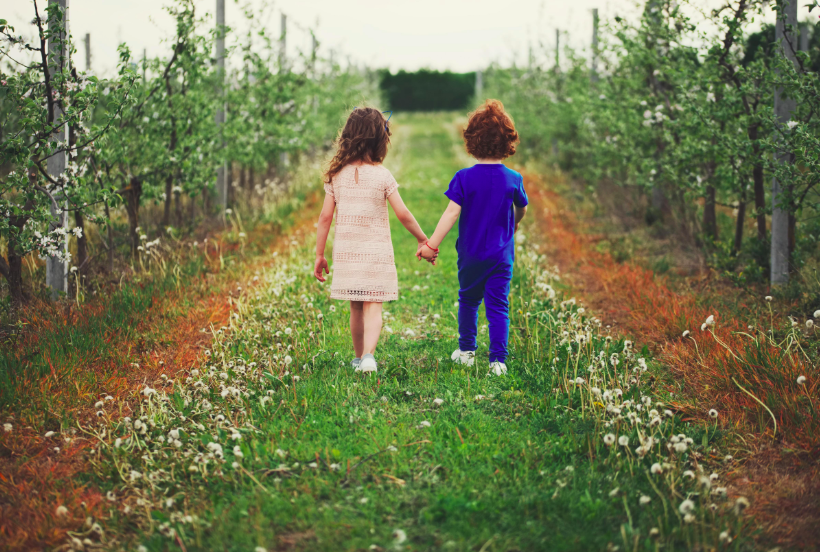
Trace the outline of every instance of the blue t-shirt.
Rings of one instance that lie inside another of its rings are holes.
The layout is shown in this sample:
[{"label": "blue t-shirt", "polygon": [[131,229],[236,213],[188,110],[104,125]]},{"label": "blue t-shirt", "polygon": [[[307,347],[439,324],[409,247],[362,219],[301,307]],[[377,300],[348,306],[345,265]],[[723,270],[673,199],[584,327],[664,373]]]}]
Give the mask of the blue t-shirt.
[{"label": "blue t-shirt", "polygon": [[512,262],[514,258],[514,234],[515,224],[513,206],[524,207],[529,203],[523,184],[523,179],[521,174],[500,164],[478,164],[458,171],[450,183],[445,195],[451,200],[462,207],[459,223],[459,236],[456,246],[459,256],[459,267],[480,262],[501,262],[506,260]]}]

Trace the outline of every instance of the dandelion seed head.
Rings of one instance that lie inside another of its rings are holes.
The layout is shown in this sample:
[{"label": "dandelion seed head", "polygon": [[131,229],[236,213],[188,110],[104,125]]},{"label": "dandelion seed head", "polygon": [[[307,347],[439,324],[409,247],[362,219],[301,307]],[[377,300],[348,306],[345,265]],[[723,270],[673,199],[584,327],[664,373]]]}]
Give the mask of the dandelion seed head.
[{"label": "dandelion seed head", "polygon": [[803,385],[806,381],[806,377],[802,375],[800,375],[797,379],[796,381],[798,385]]},{"label": "dandelion seed head", "polygon": [[689,499],[686,499],[680,504],[679,509],[680,513],[685,515],[690,514],[695,510],[695,505],[693,501]]}]

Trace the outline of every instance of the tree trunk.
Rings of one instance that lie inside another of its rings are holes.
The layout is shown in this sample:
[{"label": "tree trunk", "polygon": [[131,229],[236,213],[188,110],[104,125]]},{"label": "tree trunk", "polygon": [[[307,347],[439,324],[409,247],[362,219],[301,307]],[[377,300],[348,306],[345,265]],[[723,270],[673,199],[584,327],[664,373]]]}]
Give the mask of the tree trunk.
[{"label": "tree trunk", "polygon": [[171,205],[173,198],[173,175],[168,175],[166,178],[164,194],[164,209],[162,222],[163,232],[170,224]]},{"label": "tree trunk", "polygon": [[739,253],[742,247],[746,209],[746,196],[744,191],[739,202],[735,232],[734,245],[732,253],[735,257]]},{"label": "tree trunk", "polygon": [[108,252],[108,270],[111,275],[114,271],[114,239],[109,206],[106,200],[105,207],[105,213],[107,221]]},{"label": "tree trunk", "polygon": [[181,192],[174,192],[175,212],[175,217],[176,223],[178,227],[183,227],[183,212],[181,196]]},{"label": "tree trunk", "polygon": [[230,192],[231,198],[235,200],[235,187],[233,177],[233,163],[231,162],[226,163],[225,178],[225,185]]},{"label": "tree trunk", "polygon": [[22,305],[25,300],[22,284],[22,257],[16,254],[13,241],[9,237],[8,252],[8,262],[0,256],[0,273],[6,280],[9,287],[9,291],[13,305],[18,306]]},{"label": "tree trunk", "polygon": [[77,237],[77,262],[78,272],[85,282],[88,272],[88,258],[87,239],[84,226],[84,219],[82,213],[78,210],[74,211],[75,226],[81,228],[81,233],[79,237]]},{"label": "tree trunk", "polygon": [[125,204],[127,214],[129,222],[129,233],[132,255],[136,257],[138,252],[139,240],[139,234],[137,230],[139,226],[139,213],[140,199],[142,191],[142,185],[138,178],[133,177],[124,192]]},{"label": "tree trunk", "polygon": [[788,238],[789,260],[793,262],[793,257],[796,247],[796,217],[793,206],[790,208],[788,222]]},{"label": "tree trunk", "polygon": [[716,216],[716,191],[715,186],[707,185],[706,190],[704,210],[704,235],[714,241],[718,239],[718,234]]},{"label": "tree trunk", "polygon": [[766,215],[765,192],[763,164],[760,162],[761,156],[760,148],[757,142],[759,126],[754,124],[749,131],[749,137],[753,144],[753,154],[755,162],[753,166],[754,199],[757,224],[757,236],[760,241],[766,241]]}]

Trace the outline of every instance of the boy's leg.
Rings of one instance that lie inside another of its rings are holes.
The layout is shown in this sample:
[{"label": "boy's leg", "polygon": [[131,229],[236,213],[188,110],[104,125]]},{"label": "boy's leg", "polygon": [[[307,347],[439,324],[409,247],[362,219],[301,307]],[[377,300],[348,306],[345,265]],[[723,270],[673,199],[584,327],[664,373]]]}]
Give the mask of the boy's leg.
[{"label": "boy's leg", "polygon": [[378,302],[363,302],[363,319],[364,323],[363,346],[363,354],[374,354],[379,338],[382,327],[382,303]]},{"label": "boy's leg", "polygon": [[504,363],[506,361],[509,330],[509,297],[512,274],[512,266],[504,264],[495,269],[487,280],[484,293],[486,313],[489,325],[490,345],[489,359],[491,363],[497,361]]},{"label": "boy's leg", "polygon": [[474,286],[469,289],[459,291],[459,308],[458,312],[459,334],[459,349],[462,351],[476,351],[476,346],[478,309],[482,300],[483,287],[478,286]]},{"label": "boy's leg", "polygon": [[356,358],[360,358],[363,354],[364,342],[364,334],[365,328],[363,314],[363,301],[350,301],[350,327],[353,345]]}]

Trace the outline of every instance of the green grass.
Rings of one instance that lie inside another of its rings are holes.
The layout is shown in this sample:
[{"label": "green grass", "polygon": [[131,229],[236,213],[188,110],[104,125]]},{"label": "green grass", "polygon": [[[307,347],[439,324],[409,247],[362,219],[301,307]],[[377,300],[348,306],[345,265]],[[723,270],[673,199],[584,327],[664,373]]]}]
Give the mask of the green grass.
[{"label": "green grass", "polygon": [[[131,400],[133,421],[117,417],[112,405],[94,434],[99,440],[89,480],[111,495],[111,518],[101,523],[105,547],[206,550],[301,549],[531,550],[672,549],[743,548],[748,528],[719,490],[719,477],[707,484],[709,472],[721,472],[723,457],[713,448],[719,437],[715,429],[689,426],[657,405],[650,353],[608,339],[600,321],[554,291],[560,287],[529,228],[518,253],[513,286],[510,376],[487,377],[487,332],[480,322],[479,351],[475,367],[455,366],[448,355],[457,347],[454,233],[443,244],[437,267],[415,261],[415,240],[394,221],[392,231],[400,284],[400,300],[385,307],[387,328],[377,354],[379,373],[368,377],[353,371],[346,304],[329,300],[329,287],[312,279],[312,237],[263,275],[259,288],[243,295],[229,329],[215,330],[213,347],[206,360],[186,378],[153,386],[159,390]],[[460,153],[454,115],[419,115],[399,120],[394,149],[385,162],[402,185],[401,194],[425,230],[430,233],[447,202],[442,193],[453,173],[468,162]],[[690,440],[684,453],[670,449],[672,434],[685,434]],[[606,444],[604,435],[611,432],[628,439],[629,447]],[[679,506],[688,498],[695,504],[688,524]],[[100,533],[87,527],[75,537],[100,540]],[[650,437],[655,440],[642,457],[634,451]],[[621,409],[621,420],[606,409]],[[733,543],[718,538],[726,530]],[[617,388],[624,398],[609,398]]]}]

